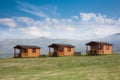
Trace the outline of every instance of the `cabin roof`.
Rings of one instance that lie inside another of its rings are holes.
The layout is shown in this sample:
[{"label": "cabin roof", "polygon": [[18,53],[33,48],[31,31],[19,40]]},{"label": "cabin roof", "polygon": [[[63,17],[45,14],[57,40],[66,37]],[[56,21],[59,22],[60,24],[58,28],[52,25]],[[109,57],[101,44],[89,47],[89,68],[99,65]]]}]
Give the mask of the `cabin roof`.
[{"label": "cabin roof", "polygon": [[41,48],[39,46],[29,45],[17,45],[13,48],[19,48],[17,49],[22,48]]},{"label": "cabin roof", "polygon": [[49,47],[74,47],[72,48],[76,47],[70,44],[60,44],[54,43],[48,46]]},{"label": "cabin roof", "polygon": [[88,43],[86,43],[86,45],[90,45],[94,44],[98,45],[99,44],[109,45],[113,45],[111,43],[105,42],[100,42],[96,41],[92,41]]}]

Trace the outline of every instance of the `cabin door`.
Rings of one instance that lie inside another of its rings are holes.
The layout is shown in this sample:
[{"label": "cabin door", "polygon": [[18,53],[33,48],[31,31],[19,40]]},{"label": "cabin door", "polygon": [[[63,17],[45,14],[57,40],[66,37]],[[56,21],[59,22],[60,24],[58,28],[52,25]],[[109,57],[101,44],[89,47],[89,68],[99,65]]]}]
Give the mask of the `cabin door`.
[{"label": "cabin door", "polygon": [[93,56],[94,55],[98,55],[97,50],[94,50]]},{"label": "cabin door", "polygon": [[53,56],[57,56],[57,52],[53,52]]}]

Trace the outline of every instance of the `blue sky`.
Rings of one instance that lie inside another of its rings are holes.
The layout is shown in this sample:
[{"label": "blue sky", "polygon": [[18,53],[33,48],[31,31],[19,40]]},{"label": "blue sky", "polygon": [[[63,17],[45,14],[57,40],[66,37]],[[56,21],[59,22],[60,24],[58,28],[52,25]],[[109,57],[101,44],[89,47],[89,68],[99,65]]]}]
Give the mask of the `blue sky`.
[{"label": "blue sky", "polygon": [[50,38],[61,38],[74,39],[83,40],[97,38],[101,38],[115,33],[119,33],[120,31],[120,13],[119,9],[120,5],[120,0],[0,0],[0,34],[2,34],[0,38],[0,40],[22,38],[22,39],[29,38],[49,37]]}]

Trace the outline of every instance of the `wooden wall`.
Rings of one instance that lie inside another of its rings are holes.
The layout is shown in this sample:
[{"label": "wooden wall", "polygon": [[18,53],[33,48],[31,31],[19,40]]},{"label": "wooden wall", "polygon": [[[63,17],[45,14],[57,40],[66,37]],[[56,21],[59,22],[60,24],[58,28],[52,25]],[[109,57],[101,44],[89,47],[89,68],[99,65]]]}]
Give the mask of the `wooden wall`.
[{"label": "wooden wall", "polygon": [[31,48],[29,48],[27,53],[23,53],[21,49],[20,51],[21,53],[21,57],[39,57],[40,55],[40,49],[36,49],[36,53],[33,53]]},{"label": "wooden wall", "polygon": [[[98,51],[95,53],[100,54],[112,54],[112,45],[104,45],[106,44],[102,45],[102,49],[99,49],[97,44],[96,47],[93,48],[93,46],[90,47],[90,51],[93,53],[96,49]],[[109,46],[109,49],[107,49],[107,46]]]},{"label": "wooden wall", "polygon": [[57,55],[60,56],[64,56],[64,51],[59,51],[59,47],[55,47],[54,50],[54,52],[57,52]]},{"label": "wooden wall", "polygon": [[112,45],[109,45],[109,50],[106,49],[106,46],[108,45],[104,45],[103,48],[104,54],[112,54]]},{"label": "wooden wall", "polygon": [[58,56],[65,56],[74,55],[74,48],[71,48],[71,51],[69,53],[68,48],[69,47],[65,47],[64,46],[63,51],[58,51],[60,50],[56,47],[55,49],[54,47],[54,52],[57,52]]},{"label": "wooden wall", "polygon": [[64,55],[66,56],[70,55],[74,55],[74,48],[71,48],[71,51],[68,51],[68,47],[65,47],[64,50]]}]

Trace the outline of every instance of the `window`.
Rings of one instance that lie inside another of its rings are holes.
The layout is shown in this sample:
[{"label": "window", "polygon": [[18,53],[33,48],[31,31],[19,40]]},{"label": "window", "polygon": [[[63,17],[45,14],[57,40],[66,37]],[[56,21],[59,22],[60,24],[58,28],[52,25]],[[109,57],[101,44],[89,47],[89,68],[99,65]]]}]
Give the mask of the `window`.
[{"label": "window", "polygon": [[93,44],[92,49],[96,49],[97,47],[98,46],[94,45]]},{"label": "window", "polygon": [[34,47],[32,50],[32,53],[36,53],[36,49]]},{"label": "window", "polygon": [[59,51],[62,52],[63,51],[63,47],[59,47]]},{"label": "window", "polygon": [[109,48],[109,45],[106,45],[106,50],[109,50],[110,46]]},{"label": "window", "polygon": [[27,49],[25,48],[23,48],[22,51],[23,53],[27,53]]},{"label": "window", "polygon": [[101,51],[102,49],[102,45],[98,45],[98,47]]},{"label": "window", "polygon": [[68,47],[68,52],[71,52],[71,47]]}]

